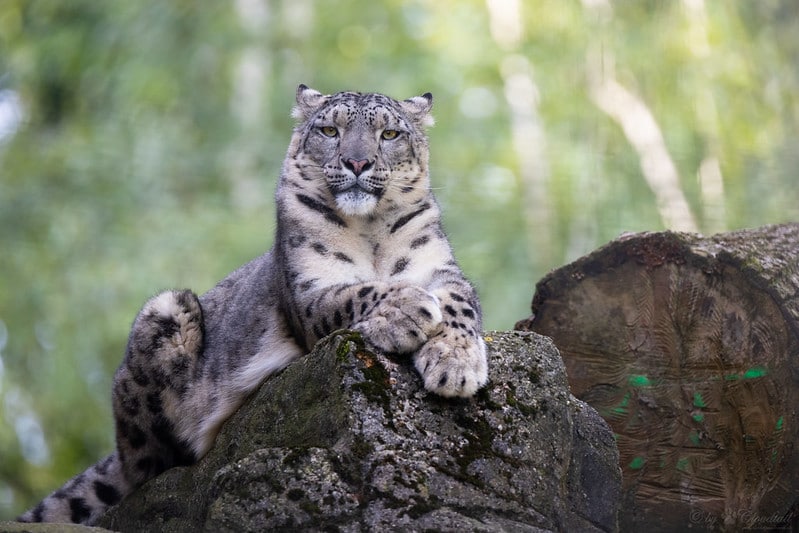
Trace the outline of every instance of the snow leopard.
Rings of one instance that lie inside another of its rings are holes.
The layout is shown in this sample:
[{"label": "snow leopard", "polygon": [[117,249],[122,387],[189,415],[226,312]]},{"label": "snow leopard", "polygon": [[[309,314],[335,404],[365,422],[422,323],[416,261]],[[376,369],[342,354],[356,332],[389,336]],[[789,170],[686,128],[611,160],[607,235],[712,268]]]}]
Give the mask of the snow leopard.
[{"label": "snow leopard", "polygon": [[471,397],[487,380],[487,356],[482,334],[482,313],[476,292],[457,264],[442,226],[440,208],[432,192],[429,175],[429,144],[425,129],[433,123],[431,93],[399,101],[378,93],[341,92],[327,95],[300,84],[292,114],[296,122],[275,193],[277,220],[274,242],[270,251],[239,268],[200,297],[190,290],[168,290],[147,301],[133,322],[124,359],[114,376],[112,394],[116,451],[68,481],[18,520],[93,524],[103,512],[149,479],[174,466],[194,464],[209,451],[221,426],[264,379],[308,352],[318,340],[341,328],[359,331],[371,349],[388,354],[409,355],[427,390],[445,397]]}]

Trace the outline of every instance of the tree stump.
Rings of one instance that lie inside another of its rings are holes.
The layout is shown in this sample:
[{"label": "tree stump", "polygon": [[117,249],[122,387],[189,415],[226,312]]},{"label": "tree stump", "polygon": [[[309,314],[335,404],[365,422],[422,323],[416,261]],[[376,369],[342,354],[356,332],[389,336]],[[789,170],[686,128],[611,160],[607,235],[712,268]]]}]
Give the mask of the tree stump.
[{"label": "tree stump", "polygon": [[704,237],[700,235],[668,232],[625,235],[569,265],[551,272],[538,283],[532,305],[533,315],[515,326],[551,337],[563,356],[573,394],[598,410],[616,434],[623,474],[624,499],[620,519],[620,530],[674,531],[690,527],[694,530],[737,530],[746,527],[773,529],[799,523],[799,304],[799,224],[786,224]]}]

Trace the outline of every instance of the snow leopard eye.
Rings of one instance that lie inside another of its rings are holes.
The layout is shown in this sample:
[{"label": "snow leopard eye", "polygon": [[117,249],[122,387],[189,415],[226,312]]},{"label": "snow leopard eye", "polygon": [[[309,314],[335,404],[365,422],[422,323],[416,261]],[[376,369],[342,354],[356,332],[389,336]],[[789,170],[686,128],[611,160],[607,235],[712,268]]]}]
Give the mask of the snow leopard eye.
[{"label": "snow leopard eye", "polygon": [[386,129],[385,131],[384,129],[381,135],[382,139],[387,140],[391,140],[395,139],[399,135],[399,131],[390,129]]},{"label": "snow leopard eye", "polygon": [[328,137],[336,137],[338,134],[338,129],[332,126],[324,126],[319,129],[322,133],[322,134]]}]

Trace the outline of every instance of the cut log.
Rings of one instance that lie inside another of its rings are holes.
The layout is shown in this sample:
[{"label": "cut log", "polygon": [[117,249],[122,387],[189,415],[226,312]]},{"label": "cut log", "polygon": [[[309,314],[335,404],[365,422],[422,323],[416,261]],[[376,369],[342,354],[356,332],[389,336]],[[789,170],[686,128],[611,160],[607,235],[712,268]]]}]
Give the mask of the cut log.
[{"label": "cut log", "polygon": [[786,224],[703,237],[695,234],[664,232],[625,235],[576,262],[551,272],[538,283],[532,305],[533,315],[515,326],[551,337],[563,356],[573,394],[596,408],[614,430],[620,452],[625,500],[620,517],[621,531],[673,531],[691,527],[695,530],[771,529],[796,524],[799,517],[799,279],[799,224]]}]

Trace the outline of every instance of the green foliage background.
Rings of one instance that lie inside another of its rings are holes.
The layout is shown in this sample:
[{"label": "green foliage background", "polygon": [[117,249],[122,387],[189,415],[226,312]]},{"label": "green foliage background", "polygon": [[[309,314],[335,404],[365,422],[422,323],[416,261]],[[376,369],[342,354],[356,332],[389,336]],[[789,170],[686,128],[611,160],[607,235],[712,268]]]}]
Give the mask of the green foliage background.
[{"label": "green foliage background", "polygon": [[661,230],[668,224],[654,188],[646,179],[633,139],[591,94],[597,67],[641,101],[657,123],[697,230],[711,232],[799,219],[799,7],[794,0],[725,1],[585,0],[444,0],[384,1],[240,0],[235,3],[143,0],[132,2],[4,0],[0,5],[0,97],[18,96],[20,121],[15,131],[0,137],[0,519],[11,517],[113,448],[109,396],[111,377],[122,355],[130,322],[145,299],[163,288],[186,286],[204,292],[230,271],[269,247],[274,226],[272,194],[292,125],[289,114],[299,82],[329,93],[345,89],[383,92],[400,99],[432,91],[437,124],[431,131],[433,180],[459,261],[480,290],[488,328],[508,328],[528,314],[535,283],[544,273],[586,253],[626,231]]}]

